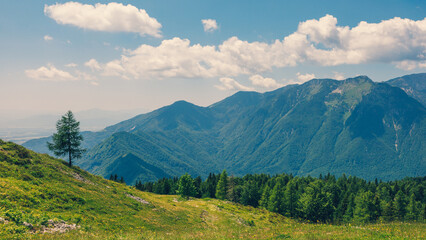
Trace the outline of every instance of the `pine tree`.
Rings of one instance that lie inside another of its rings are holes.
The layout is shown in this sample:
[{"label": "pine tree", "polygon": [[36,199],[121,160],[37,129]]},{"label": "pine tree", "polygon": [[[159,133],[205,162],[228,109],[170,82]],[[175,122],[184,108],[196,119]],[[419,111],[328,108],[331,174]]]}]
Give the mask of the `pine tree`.
[{"label": "pine tree", "polygon": [[237,184],[234,177],[232,175],[230,178],[229,176],[228,186],[227,195],[227,199],[228,199],[233,202],[239,202],[240,198],[239,186]]},{"label": "pine tree", "polygon": [[74,117],[73,112],[69,111],[58,120],[56,124],[57,133],[53,134],[53,143],[48,142],[47,145],[48,149],[53,152],[57,156],[64,156],[68,155],[69,165],[71,168],[72,164],[72,159],[76,158],[80,158],[86,150],[80,147],[81,143],[83,139],[82,135],[80,134],[79,123]]},{"label": "pine tree", "polygon": [[333,216],[333,210],[334,212],[331,196],[331,194],[323,191],[323,184],[321,180],[317,180],[310,183],[306,190],[301,196],[299,200],[299,209],[302,214],[302,216],[309,220],[314,221],[321,221],[323,222],[331,220]]},{"label": "pine tree", "polygon": [[219,199],[223,200],[226,199],[227,195],[228,182],[228,178],[226,170],[223,170],[222,175],[221,173],[220,178],[217,184],[216,191],[216,198]]},{"label": "pine tree", "polygon": [[407,210],[406,219],[409,220],[414,221],[412,220],[417,220],[418,218],[417,202],[415,200],[415,196],[413,192],[410,197],[409,202],[407,206]]},{"label": "pine tree", "polygon": [[264,187],[263,192],[261,198],[259,202],[260,207],[264,209],[268,209],[268,205],[271,192],[271,190],[268,184]]},{"label": "pine tree", "polygon": [[355,202],[356,206],[354,212],[354,219],[359,222],[363,222],[363,223],[375,221],[378,214],[377,213],[374,202],[374,195],[372,192],[368,191],[366,192],[362,192],[357,195],[355,199]]},{"label": "pine tree", "polygon": [[298,199],[296,185],[294,179],[292,179],[287,183],[285,192],[284,193],[284,204],[285,202],[287,216],[294,217],[296,216],[297,212],[297,207],[298,209],[297,203]]},{"label": "pine tree", "polygon": [[348,204],[345,212],[343,216],[343,221],[346,222],[351,222],[353,218],[354,214],[355,204],[355,197],[354,193],[351,193],[349,196],[348,200]]},{"label": "pine tree", "polygon": [[244,183],[241,195],[241,203],[244,205],[249,205],[255,207],[256,207],[259,205],[260,195],[259,190],[255,181],[253,180],[249,180]]},{"label": "pine tree", "polygon": [[271,192],[269,199],[268,206],[268,210],[273,212],[277,212],[278,213],[283,214],[284,208],[284,195],[283,186],[281,185],[281,181],[278,180]]},{"label": "pine tree", "polygon": [[387,202],[386,201],[382,201],[382,218],[386,221],[390,221],[394,220],[395,214],[394,202],[391,200]]},{"label": "pine tree", "polygon": [[400,190],[399,190],[395,196],[395,213],[398,220],[403,221],[405,217],[406,211],[406,202],[404,193]]},{"label": "pine tree", "polygon": [[196,190],[196,192],[195,197],[200,198],[202,196],[201,193],[201,186],[202,180],[200,176],[199,176],[195,178],[194,181],[194,186]]}]

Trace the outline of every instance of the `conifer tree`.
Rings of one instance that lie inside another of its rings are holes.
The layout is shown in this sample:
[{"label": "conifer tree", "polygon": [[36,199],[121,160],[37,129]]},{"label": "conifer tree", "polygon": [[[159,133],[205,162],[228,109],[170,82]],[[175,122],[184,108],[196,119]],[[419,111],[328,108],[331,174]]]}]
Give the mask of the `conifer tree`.
[{"label": "conifer tree", "polygon": [[226,199],[227,195],[228,182],[228,178],[226,170],[223,170],[222,175],[221,173],[220,178],[217,184],[216,191],[216,198],[219,199],[223,200]]},{"label": "conifer tree", "polygon": [[349,196],[348,200],[348,204],[345,212],[343,216],[343,221],[346,222],[351,222],[353,218],[355,206],[355,196],[352,192]]},{"label": "conifer tree", "polygon": [[268,205],[268,210],[274,212],[280,213],[282,214],[284,210],[284,195],[283,188],[281,184],[281,181],[278,180],[273,189],[270,195]]},{"label": "conifer tree", "polygon": [[227,195],[227,199],[234,202],[239,202],[240,200],[240,189],[236,182],[235,178],[232,175],[230,178],[229,176],[228,186]]},{"label": "conifer tree", "polygon": [[387,202],[386,201],[382,201],[381,206],[382,204],[382,218],[386,221],[390,221],[394,220],[395,214],[394,202],[395,201],[391,200]]},{"label": "conifer tree", "polygon": [[268,209],[268,205],[271,192],[271,190],[268,184],[267,183],[263,190],[263,192],[261,198],[259,202],[260,207],[266,209]]},{"label": "conifer tree", "polygon": [[294,179],[292,179],[287,183],[285,192],[284,193],[284,202],[286,207],[286,211],[287,215],[291,217],[295,217],[296,215],[297,207],[298,209],[297,202],[298,201],[296,185]]},{"label": "conifer tree", "polygon": [[72,164],[72,160],[75,158],[80,158],[86,150],[80,147],[81,143],[83,139],[82,135],[80,134],[79,123],[74,117],[73,112],[69,111],[58,120],[56,124],[57,133],[53,134],[53,143],[48,142],[47,145],[48,149],[53,152],[57,156],[64,156],[68,155],[69,165],[71,168]]},{"label": "conifer tree", "polygon": [[243,186],[243,187],[241,195],[241,203],[245,205],[249,205],[255,207],[257,207],[259,203],[260,195],[259,190],[255,181],[253,180],[249,180],[248,182],[247,180]]},{"label": "conifer tree", "polygon": [[417,204],[415,200],[415,196],[413,192],[410,197],[409,202],[407,206],[407,210],[406,219],[411,221],[416,220],[418,219],[418,215]]},{"label": "conifer tree", "polygon": [[404,194],[400,189],[395,196],[395,212],[397,219],[401,221],[405,219],[404,218],[406,213],[406,200]]},{"label": "conifer tree", "polygon": [[362,192],[357,195],[355,199],[355,202],[356,206],[354,212],[354,218],[356,221],[365,223],[367,222],[371,222],[375,220],[377,215],[374,202],[374,195],[372,192],[368,191],[366,192]]}]

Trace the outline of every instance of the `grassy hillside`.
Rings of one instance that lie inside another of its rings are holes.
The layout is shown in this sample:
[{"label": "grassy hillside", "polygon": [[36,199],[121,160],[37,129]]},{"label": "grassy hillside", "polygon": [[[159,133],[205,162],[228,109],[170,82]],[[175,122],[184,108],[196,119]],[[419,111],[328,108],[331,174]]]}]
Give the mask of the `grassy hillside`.
[{"label": "grassy hillside", "polygon": [[100,177],[92,175],[76,167],[70,168],[66,166],[65,162],[45,155],[37,154],[13,143],[7,143],[0,140],[0,239],[201,239],[284,239],[288,238],[295,239],[376,239],[380,238],[405,239],[425,239],[425,225],[420,223],[400,223],[357,226],[346,225],[336,226],[320,224],[301,223],[267,211],[211,199],[197,199],[183,200],[176,196],[157,195],[136,190],[132,187],[106,180]]}]

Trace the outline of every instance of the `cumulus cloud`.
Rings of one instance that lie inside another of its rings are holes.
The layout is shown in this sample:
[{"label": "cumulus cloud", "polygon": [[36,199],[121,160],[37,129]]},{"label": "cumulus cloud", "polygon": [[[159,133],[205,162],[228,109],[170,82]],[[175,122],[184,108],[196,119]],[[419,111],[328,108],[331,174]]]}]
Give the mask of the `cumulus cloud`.
[{"label": "cumulus cloud", "polygon": [[276,88],[284,86],[282,85],[284,84],[277,83],[277,81],[271,78],[266,78],[258,74],[254,75],[252,75],[249,79],[254,86],[259,86],[265,88]]},{"label": "cumulus cloud", "polygon": [[27,77],[38,80],[45,81],[64,81],[77,80],[77,78],[68,72],[55,68],[54,66],[49,64],[47,67],[43,66],[37,69],[30,69],[25,71]]},{"label": "cumulus cloud", "polygon": [[[376,62],[389,63],[400,63],[399,66],[408,69],[414,61],[419,68],[426,61],[426,19],[416,21],[408,19],[395,18],[377,23],[360,22],[357,26],[351,28],[347,26],[338,26],[336,18],[329,14],[319,19],[308,20],[299,24],[297,31],[281,39],[271,43],[242,41],[236,37],[231,37],[218,46],[210,45],[191,44],[190,40],[178,38],[164,40],[157,46],[144,44],[133,50],[124,51],[121,57],[105,63],[99,64],[104,75],[111,76],[119,76],[125,78],[158,78],[156,79],[175,77],[195,78],[234,77],[241,75],[254,75],[280,68],[302,64],[312,64],[324,66],[332,66],[344,64],[356,64]],[[301,75],[299,81],[308,80],[315,76]]]},{"label": "cumulus cloud", "polygon": [[66,64],[65,67],[74,68],[78,66],[76,63],[68,63],[70,64]]},{"label": "cumulus cloud", "polygon": [[218,29],[218,26],[216,20],[212,19],[205,19],[201,20],[205,32],[212,32]]},{"label": "cumulus cloud", "polygon": [[94,5],[84,4],[76,2],[68,2],[63,4],[57,3],[53,5],[45,5],[44,10],[45,15],[55,20],[58,24],[71,25],[90,30],[112,32],[129,32],[138,33],[142,36],[147,35],[157,37],[161,37],[161,24],[154,18],[150,17],[144,9],[139,9],[129,4],[127,6],[120,3],[113,3],[104,4],[98,3]]},{"label": "cumulus cloud", "polygon": [[281,78],[281,82],[283,82],[283,86],[295,84],[299,84],[303,83],[303,82],[297,79],[296,80],[292,79],[287,79],[283,78],[282,80]]},{"label": "cumulus cloud", "polygon": [[338,80],[344,80],[345,78],[343,73],[338,72],[334,72],[333,71],[334,75],[333,79]]},{"label": "cumulus cloud", "polygon": [[299,80],[299,83],[301,83],[311,80],[315,78],[315,74],[311,74],[307,73],[306,74],[302,74],[298,72],[296,75],[298,80]]},{"label": "cumulus cloud", "polygon": [[227,77],[223,77],[218,80],[222,83],[219,85],[215,85],[215,86],[217,89],[225,91],[226,90],[236,90],[249,91],[253,91],[254,89],[250,87],[245,86],[239,83],[235,80],[231,78]]},{"label": "cumulus cloud", "polygon": [[100,65],[96,59],[90,59],[90,60],[84,63],[84,65],[88,67],[93,71],[98,71],[102,69]]},{"label": "cumulus cloud", "polygon": [[49,36],[50,35],[46,35],[42,38],[47,42],[53,40],[53,37]]},{"label": "cumulus cloud", "polygon": [[403,60],[405,61],[396,62],[395,65],[398,68],[406,71],[410,71],[415,69],[418,68],[426,68],[426,61],[419,61],[421,62],[410,60]]}]

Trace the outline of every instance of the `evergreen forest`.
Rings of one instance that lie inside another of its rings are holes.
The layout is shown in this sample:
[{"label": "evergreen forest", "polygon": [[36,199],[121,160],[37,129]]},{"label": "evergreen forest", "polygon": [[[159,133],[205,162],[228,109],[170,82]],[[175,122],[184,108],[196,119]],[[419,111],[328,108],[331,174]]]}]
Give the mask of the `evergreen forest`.
[{"label": "evergreen forest", "polygon": [[214,198],[265,209],[285,216],[311,222],[338,223],[366,223],[400,221],[423,221],[426,217],[426,177],[406,178],[395,181],[369,181],[356,177],[343,175],[339,177],[329,174],[315,178],[310,176],[304,177],[296,177],[290,174],[281,174],[272,176],[265,174],[248,174],[242,177],[229,176],[225,170],[220,174],[210,173],[208,177],[204,180],[200,177],[193,178],[186,174],[180,177],[168,178],[163,178],[155,182],[145,182],[137,181],[135,187],[140,190],[160,194],[179,194],[183,197],[206,198]]}]

